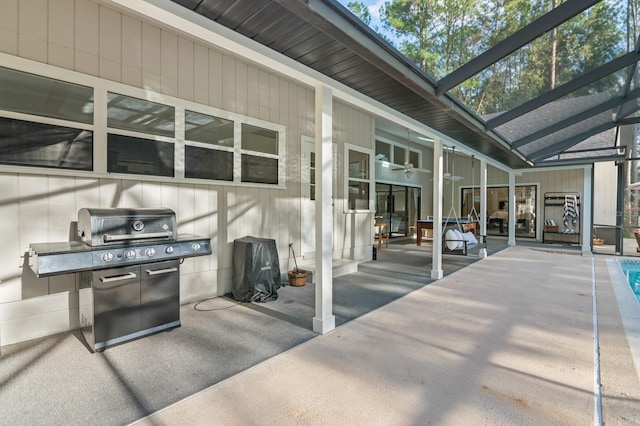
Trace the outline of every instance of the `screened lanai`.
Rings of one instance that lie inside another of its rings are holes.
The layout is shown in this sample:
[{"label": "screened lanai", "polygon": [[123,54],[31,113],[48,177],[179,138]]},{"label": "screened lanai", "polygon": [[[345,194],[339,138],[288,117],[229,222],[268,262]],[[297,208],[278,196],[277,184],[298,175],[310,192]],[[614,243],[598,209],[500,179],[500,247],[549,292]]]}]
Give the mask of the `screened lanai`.
[{"label": "screened lanai", "polygon": [[[466,7],[476,3],[479,8],[450,14],[451,19],[474,20],[481,12],[488,35],[482,42],[464,47],[469,53],[479,52],[463,63],[445,70],[425,63],[419,65],[402,50],[411,40],[411,31],[396,32],[391,28],[365,24],[346,7],[349,3],[358,3],[369,10],[372,2],[341,2],[330,0],[277,0],[220,2],[213,0],[173,0],[205,17],[244,35],[388,106],[482,154],[514,169],[538,166],[618,160],[630,155],[617,139],[619,126],[636,124],[637,99],[639,95],[637,68],[639,56],[636,30],[634,2],[607,0],[530,1],[526,15],[508,7],[518,2],[465,2]],[[443,2],[393,1],[386,8],[396,7],[395,18],[430,20],[429,7]],[[532,57],[546,57],[544,77],[524,88],[517,76],[530,77],[524,70],[541,65],[532,61]],[[486,94],[486,87],[500,85],[502,99],[489,107],[478,99]],[[503,26],[495,26],[499,15],[512,16]],[[581,51],[580,46],[597,46],[598,52]],[[482,37],[476,33],[466,35],[469,41]],[[431,28],[425,23],[422,27],[426,32]]]},{"label": "screened lanai", "polygon": [[[206,22],[213,21],[326,77],[379,103],[382,107],[401,115],[405,121],[399,125],[383,117],[376,118],[376,133],[428,147],[418,136],[441,136],[445,147],[457,146],[461,153],[487,159],[491,164],[504,170],[575,167],[600,163],[617,165],[617,199],[609,200],[607,210],[621,211],[628,209],[630,220],[623,224],[622,214],[604,226],[616,253],[621,253],[625,229],[635,224],[639,209],[632,206],[633,193],[624,190],[637,181],[637,149],[635,144],[639,89],[637,64],[640,57],[637,13],[638,1],[599,0],[473,1],[455,2],[433,1],[261,0],[257,1],[171,0],[175,4],[196,12]],[[185,12],[176,6],[176,15]],[[600,224],[595,217],[592,226]]]}]

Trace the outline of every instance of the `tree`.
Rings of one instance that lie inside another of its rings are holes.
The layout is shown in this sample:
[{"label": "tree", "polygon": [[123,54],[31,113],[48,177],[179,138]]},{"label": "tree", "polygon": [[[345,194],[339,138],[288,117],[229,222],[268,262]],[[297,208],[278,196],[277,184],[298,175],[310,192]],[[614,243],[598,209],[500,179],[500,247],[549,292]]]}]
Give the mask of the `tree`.
[{"label": "tree", "polygon": [[[607,62],[622,52],[623,48],[619,41],[623,39],[620,11],[612,2],[603,1],[510,55],[452,90],[463,103],[480,114],[492,113],[508,110],[551,89],[557,85],[565,83]],[[434,78],[440,79],[468,61],[556,7],[562,0],[393,0],[386,2],[381,14],[385,28],[392,30],[401,41],[398,47],[401,52]],[[619,83],[613,79],[602,79],[596,84],[574,94],[578,95],[590,92],[615,89]]]},{"label": "tree", "polygon": [[380,30],[376,25],[372,25],[372,17],[370,13],[369,9],[364,3],[360,2],[349,2],[347,5],[351,12],[364,23],[377,33],[388,42],[392,45],[394,45],[394,41],[386,34],[380,31]]},{"label": "tree", "polygon": [[387,29],[394,32],[402,41],[399,47],[402,53],[417,64],[428,73],[436,78],[440,78],[473,57],[475,50],[473,46],[477,41],[476,31],[477,25],[477,8],[478,0],[395,0],[386,3],[382,10],[383,24]]},{"label": "tree", "polygon": [[347,6],[352,13],[367,25],[370,26],[371,24],[371,16],[369,11],[365,4],[361,2],[349,2]]}]

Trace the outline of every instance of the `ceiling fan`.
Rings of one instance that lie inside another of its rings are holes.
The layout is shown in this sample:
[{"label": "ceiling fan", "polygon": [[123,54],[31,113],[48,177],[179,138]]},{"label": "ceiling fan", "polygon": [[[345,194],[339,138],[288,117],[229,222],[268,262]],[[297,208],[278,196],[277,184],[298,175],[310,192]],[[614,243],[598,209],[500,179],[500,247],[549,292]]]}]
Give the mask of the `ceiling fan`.
[{"label": "ceiling fan", "polygon": [[411,140],[410,135],[410,131],[408,128],[407,133],[408,133],[407,140],[407,150],[406,161],[402,167],[391,168],[391,172],[399,171],[403,171],[406,177],[409,178],[413,175],[414,172],[431,173],[431,171],[427,169],[419,168],[415,167],[410,161],[410,142]]},{"label": "ceiling fan", "polygon": [[[449,151],[446,147],[442,149],[444,149],[446,154],[446,159],[445,164],[446,168],[446,172],[443,173],[443,176],[445,183],[448,183],[460,181],[464,179],[464,177],[453,174],[454,171],[455,161],[451,159],[451,168],[452,172],[449,173],[450,167],[450,156]],[[455,158],[455,146],[452,146],[450,152],[451,150],[451,156]]]},{"label": "ceiling fan", "polygon": [[449,172],[449,154],[447,151],[447,171],[443,175],[445,181],[448,182],[456,182],[464,179],[464,177],[455,175],[454,173],[455,161],[455,146],[451,146],[451,156],[453,157],[452,161],[451,172]]}]

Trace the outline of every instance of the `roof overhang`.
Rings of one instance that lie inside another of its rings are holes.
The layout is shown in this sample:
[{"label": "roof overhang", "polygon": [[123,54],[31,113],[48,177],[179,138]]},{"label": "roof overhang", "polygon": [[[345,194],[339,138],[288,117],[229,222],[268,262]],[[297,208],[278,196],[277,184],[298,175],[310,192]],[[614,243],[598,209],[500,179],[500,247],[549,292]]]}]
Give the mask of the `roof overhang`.
[{"label": "roof overhang", "polygon": [[[198,15],[252,40],[334,81],[359,93],[412,122],[425,126],[448,141],[464,147],[508,168],[531,167],[530,163],[497,133],[486,130],[486,123],[449,94],[437,95],[435,81],[407,59],[338,3],[324,0],[237,0],[232,2],[213,0],[174,0],[173,3],[181,5]],[[169,10],[166,0],[151,0],[147,2]],[[127,7],[129,2],[112,0]],[[195,16],[182,15],[193,21]]]},{"label": "roof overhang", "polygon": [[[442,138],[445,143],[454,144],[504,169],[524,169],[536,166],[546,166],[600,131],[614,131],[632,111],[633,92],[626,89],[624,99],[603,104],[575,118],[540,131],[529,137],[521,136],[512,140],[505,136],[505,122],[514,121],[512,115],[557,102],[562,94],[638,62],[637,50],[550,93],[525,103],[523,107],[492,117],[488,122],[471,111],[444,88],[445,83],[459,80],[462,72],[476,72],[486,62],[526,42],[533,34],[544,33],[547,27],[557,25],[588,7],[582,0],[569,0],[510,38],[509,46],[498,46],[444,79],[436,81],[410,61],[335,0],[238,0],[232,1],[210,0],[102,0],[124,9],[132,10],[222,49],[263,66],[311,86],[326,84],[334,89],[334,95],[378,116],[398,123],[411,130]],[[546,145],[534,143],[560,128],[578,122],[582,125],[593,120],[589,114],[604,116],[609,105],[620,108],[615,121],[575,133],[571,136]],[[608,155],[577,155],[560,161],[588,164],[612,157]],[[150,13],[149,8],[154,6],[160,9],[160,19],[157,11]],[[218,34],[221,38],[212,37],[201,29]],[[589,0],[589,6],[601,0]],[[600,144],[609,148],[611,144]]]}]

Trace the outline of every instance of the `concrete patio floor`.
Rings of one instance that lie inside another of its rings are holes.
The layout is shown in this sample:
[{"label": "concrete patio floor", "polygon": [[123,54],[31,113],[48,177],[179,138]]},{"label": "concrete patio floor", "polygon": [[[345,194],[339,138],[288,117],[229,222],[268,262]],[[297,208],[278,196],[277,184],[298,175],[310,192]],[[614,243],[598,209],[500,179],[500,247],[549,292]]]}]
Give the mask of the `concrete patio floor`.
[{"label": "concrete patio floor", "polygon": [[[170,333],[161,333],[91,355],[72,332],[3,347],[0,366],[0,425],[30,424],[105,425],[141,424],[146,425],[378,424],[382,425],[541,424],[640,424],[640,379],[636,368],[640,363],[640,309],[613,256],[584,254],[574,247],[533,244],[508,247],[503,239],[489,240],[489,257],[480,261],[472,256],[444,256],[445,277],[435,282],[429,279],[431,245],[416,246],[412,239],[399,239],[378,253],[378,261],[361,264],[358,272],[334,279],[334,312],[338,329],[322,337],[310,331],[314,308],[314,285],[281,288],[276,302],[240,304],[223,297],[181,307],[182,327]],[[594,317],[599,329],[599,364],[594,347]],[[598,390],[594,383],[600,370],[602,410],[597,409]]]},{"label": "concrete patio floor", "polygon": [[[336,425],[371,424],[392,425],[429,424],[538,425],[640,424],[640,379],[632,350],[640,337],[632,327],[640,322],[638,302],[624,324],[617,297],[627,297],[612,264],[616,258],[548,248],[513,246],[470,265],[337,328],[334,332],[309,341],[139,421],[142,425],[207,424],[243,425],[282,424]],[[594,340],[594,329],[599,331],[599,363]],[[596,386],[599,371],[601,387]]]}]

